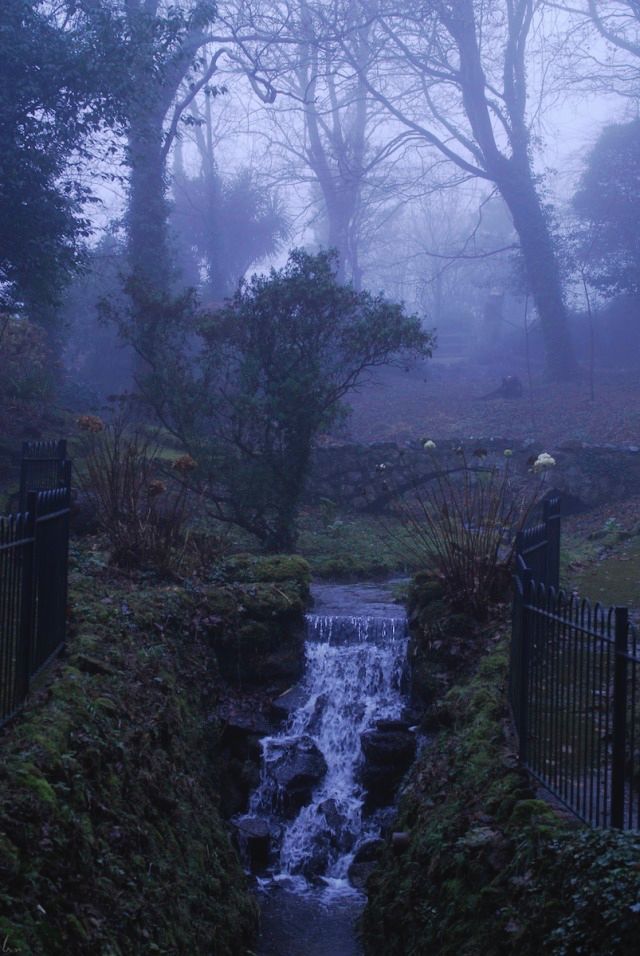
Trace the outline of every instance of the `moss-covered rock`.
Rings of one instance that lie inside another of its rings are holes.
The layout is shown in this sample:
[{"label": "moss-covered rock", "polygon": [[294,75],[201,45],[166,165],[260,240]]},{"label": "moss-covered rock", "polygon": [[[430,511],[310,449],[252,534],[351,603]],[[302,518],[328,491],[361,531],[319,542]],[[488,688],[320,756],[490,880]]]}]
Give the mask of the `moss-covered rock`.
[{"label": "moss-covered rock", "polygon": [[198,625],[199,598],[185,589],[102,580],[84,575],[74,580],[75,630],[66,656],[20,718],[5,730],[0,775],[0,934],[6,952],[49,956],[75,954],[122,956],[180,953],[235,956],[248,950],[256,925],[256,910],[217,807],[219,771],[217,749],[205,745],[205,730],[219,693],[219,673],[206,630]]},{"label": "moss-covered rock", "polygon": [[506,633],[489,643],[473,675],[464,677],[435,703],[447,713],[447,725],[416,761],[402,802],[397,828],[409,834],[408,846],[402,853],[389,846],[368,884],[369,900],[363,923],[366,953],[388,956],[481,956],[500,956],[504,954],[566,956],[629,956],[636,952],[640,923],[640,835],[580,829],[536,797],[526,775],[518,769],[505,730],[508,726],[505,693],[507,670],[507,637]]},{"label": "moss-covered rock", "polygon": [[309,601],[309,586],[310,574],[308,564],[298,556],[281,556],[257,557],[241,555],[227,560],[220,570],[220,581],[202,589],[197,596],[194,618],[207,634],[213,645],[221,672],[225,679],[238,686],[279,684],[286,686],[300,677],[304,661],[303,640],[304,613]]},{"label": "moss-covered rock", "polygon": [[228,581],[271,582],[297,582],[308,598],[310,579],[310,570],[308,562],[304,559],[296,555],[263,555],[240,554],[229,557],[225,560],[218,570],[218,575]]}]

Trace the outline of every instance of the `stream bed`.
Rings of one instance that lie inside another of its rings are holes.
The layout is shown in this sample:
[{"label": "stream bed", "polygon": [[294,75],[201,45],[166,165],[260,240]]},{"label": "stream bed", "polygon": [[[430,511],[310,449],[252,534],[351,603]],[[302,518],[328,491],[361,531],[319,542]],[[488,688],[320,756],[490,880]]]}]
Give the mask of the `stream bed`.
[{"label": "stream bed", "polygon": [[[256,878],[262,917],[257,956],[359,956],[362,952],[355,926],[366,900],[354,877],[359,852],[374,844],[394,814],[387,798],[376,799],[375,766],[366,777],[364,748],[370,737],[369,749],[393,738],[416,745],[402,721],[405,699],[407,630],[404,608],[394,603],[389,585],[319,585],[313,588],[314,608],[306,617],[305,672],[299,685],[287,693],[288,715],[276,734],[263,738],[261,779],[244,820],[269,832],[270,851],[268,865]],[[386,778],[392,771],[385,766],[378,768]]]}]

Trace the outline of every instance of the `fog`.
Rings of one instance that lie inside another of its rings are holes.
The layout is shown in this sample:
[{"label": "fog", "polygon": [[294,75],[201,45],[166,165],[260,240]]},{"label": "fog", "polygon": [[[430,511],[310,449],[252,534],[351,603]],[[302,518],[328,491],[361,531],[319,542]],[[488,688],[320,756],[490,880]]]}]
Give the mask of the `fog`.
[{"label": "fog", "polygon": [[[525,381],[586,382],[589,395],[618,368],[637,368],[638,243],[629,231],[629,210],[637,202],[638,6],[617,0],[591,7],[588,3],[435,3],[416,13],[410,3],[328,0],[269,3],[144,2],[28,3],[32,20],[22,21],[19,2],[5,4],[6,44],[20,31],[4,67],[13,101],[5,103],[3,179],[16,184],[15,195],[6,189],[0,278],[5,313],[41,328],[60,362],[58,382],[96,406],[110,393],[136,389],[136,367],[149,346],[140,330],[154,324],[131,289],[167,300],[193,290],[193,308],[221,305],[249,275],[283,267],[291,249],[336,249],[336,279],[402,304],[439,338],[432,361],[419,374],[428,379],[438,368],[478,378],[478,391],[512,373]],[[19,171],[49,151],[50,168],[40,163],[31,183]],[[606,129],[619,123],[621,148],[606,143]],[[40,78],[34,91],[27,87],[34,68]],[[44,54],[48,44],[57,53],[50,64]]]},{"label": "fog", "polygon": [[230,954],[234,956],[581,953],[596,956],[638,953],[640,771],[640,0],[0,0],[0,724],[4,754],[0,799],[2,953]]}]

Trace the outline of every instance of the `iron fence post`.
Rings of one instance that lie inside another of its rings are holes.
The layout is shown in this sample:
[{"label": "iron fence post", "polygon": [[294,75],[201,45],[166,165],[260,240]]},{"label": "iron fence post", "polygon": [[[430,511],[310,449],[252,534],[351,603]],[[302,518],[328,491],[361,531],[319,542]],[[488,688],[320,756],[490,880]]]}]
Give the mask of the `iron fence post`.
[{"label": "iron fence post", "polygon": [[546,545],[545,566],[546,575],[544,583],[548,587],[558,590],[559,586],[560,542],[561,499],[557,497],[544,500],[543,509],[543,519],[545,526]]},{"label": "iron fence post", "polygon": [[28,510],[27,501],[27,458],[30,442],[28,441],[22,441],[21,461],[20,462],[19,508],[21,512]]},{"label": "iron fence post", "polygon": [[615,628],[614,641],[615,651],[613,701],[611,807],[611,826],[622,829],[624,824],[626,737],[628,632],[629,628],[627,607],[617,606],[615,610]]},{"label": "iron fence post", "polygon": [[523,568],[519,572],[522,594],[520,609],[520,632],[521,636],[519,689],[520,697],[518,702],[519,746],[519,760],[524,764],[528,762],[529,712],[529,672],[530,650],[530,618],[528,604],[531,598],[532,586],[532,572],[527,568]]},{"label": "iron fence post", "polygon": [[20,641],[22,648],[23,685],[22,692],[23,698],[28,693],[31,680],[35,614],[35,602],[36,598],[35,585],[35,543],[38,497],[37,492],[29,492],[26,497],[26,506],[27,520],[25,524],[25,535],[30,543],[24,547],[21,572],[22,578],[21,610],[20,623]]}]

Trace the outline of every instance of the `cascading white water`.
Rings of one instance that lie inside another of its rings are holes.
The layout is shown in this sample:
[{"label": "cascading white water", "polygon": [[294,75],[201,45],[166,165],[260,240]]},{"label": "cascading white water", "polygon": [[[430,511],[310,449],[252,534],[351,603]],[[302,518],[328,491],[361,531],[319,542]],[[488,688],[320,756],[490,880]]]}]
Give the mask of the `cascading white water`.
[{"label": "cascading white water", "polygon": [[[270,818],[270,823],[282,826],[278,863],[275,868],[274,877],[302,875],[299,884],[304,887],[304,876],[322,877],[327,885],[345,885],[348,866],[358,845],[377,834],[374,819],[363,820],[363,790],[358,781],[358,766],[362,758],[360,735],[378,720],[399,718],[402,708],[402,680],[406,662],[407,630],[405,617],[393,608],[397,616],[359,616],[311,614],[307,615],[306,664],[301,696],[304,703],[293,712],[281,732],[263,740],[263,761],[261,783],[251,800],[250,815]],[[301,808],[292,819],[284,820],[278,815],[278,787],[273,771],[283,753],[302,739],[312,741],[322,754],[327,766],[326,773],[313,791],[311,802]]]}]

